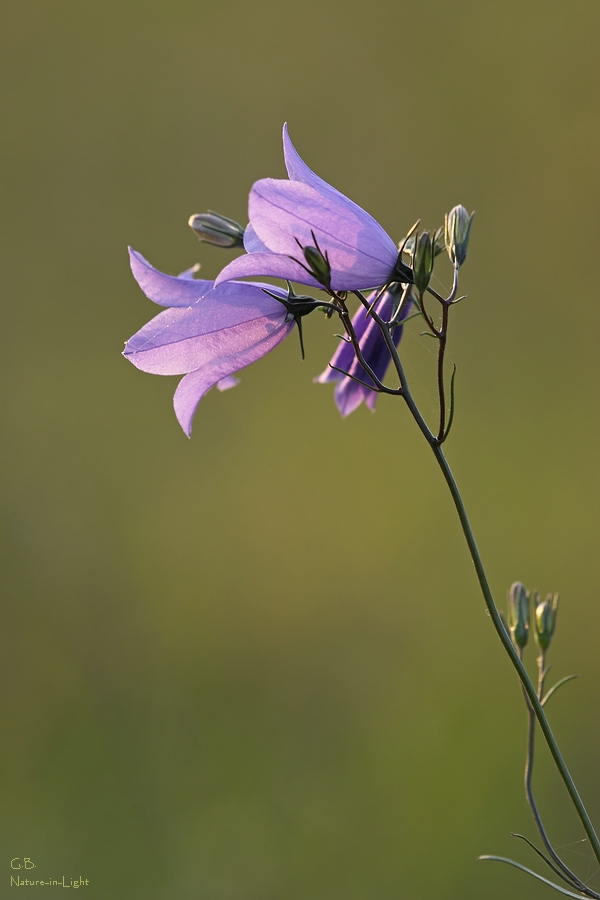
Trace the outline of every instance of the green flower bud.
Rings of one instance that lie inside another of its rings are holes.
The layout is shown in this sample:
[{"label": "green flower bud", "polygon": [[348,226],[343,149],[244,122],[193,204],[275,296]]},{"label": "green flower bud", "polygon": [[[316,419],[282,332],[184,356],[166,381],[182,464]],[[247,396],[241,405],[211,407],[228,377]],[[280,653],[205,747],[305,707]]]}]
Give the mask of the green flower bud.
[{"label": "green flower bud", "polygon": [[219,214],[211,212],[191,216],[188,223],[197,236],[199,240],[216,246],[227,248],[236,248],[243,247],[244,229],[235,221]]},{"label": "green flower bud", "polygon": [[327,257],[323,255],[318,246],[306,246],[302,248],[304,257],[310,272],[320,284],[329,289],[331,282],[331,268]]},{"label": "green flower bud", "polygon": [[[537,602],[535,609],[535,635],[539,648],[543,651],[547,650],[550,644],[555,630],[557,613],[559,600],[559,593],[549,594],[543,602]],[[536,597],[537,601],[539,601],[539,596]]]},{"label": "green flower bud", "polygon": [[435,248],[434,243],[429,232],[425,231],[417,238],[414,256],[413,267],[413,272],[414,284],[421,295],[424,293],[429,284],[434,264]]},{"label": "green flower bud", "polygon": [[466,209],[461,205],[453,208],[445,217],[445,244],[451,261],[454,266],[459,267],[465,262],[467,251],[471,227],[474,214],[469,215]]},{"label": "green flower bud", "polygon": [[508,597],[508,622],[513,642],[517,647],[522,649],[527,645],[529,630],[529,601],[530,595],[522,583],[514,582],[510,589]]}]

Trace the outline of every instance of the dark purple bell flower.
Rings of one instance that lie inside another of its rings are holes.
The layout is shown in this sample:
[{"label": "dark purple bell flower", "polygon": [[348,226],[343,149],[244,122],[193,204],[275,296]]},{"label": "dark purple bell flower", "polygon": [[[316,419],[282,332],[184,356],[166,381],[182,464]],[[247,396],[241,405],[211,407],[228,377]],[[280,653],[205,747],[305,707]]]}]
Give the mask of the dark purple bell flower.
[{"label": "dark purple bell flower", "polygon": [[[342,340],[331,360],[330,365],[315,381],[321,383],[335,383],[334,400],[342,416],[346,417],[351,413],[364,401],[369,408],[374,411],[378,395],[377,391],[370,388],[335,370],[331,366],[341,369],[368,385],[375,385],[357,358],[352,343]],[[364,359],[378,378],[383,380],[390,361],[390,353],[378,326],[362,304],[352,320],[353,325]],[[395,303],[398,297],[398,284],[392,289],[384,292],[374,308],[384,321],[391,320]],[[392,335],[397,347],[404,328],[400,325],[395,327]],[[404,302],[400,318],[405,319],[411,307],[410,302]],[[371,304],[377,295],[375,291],[366,298]]]}]

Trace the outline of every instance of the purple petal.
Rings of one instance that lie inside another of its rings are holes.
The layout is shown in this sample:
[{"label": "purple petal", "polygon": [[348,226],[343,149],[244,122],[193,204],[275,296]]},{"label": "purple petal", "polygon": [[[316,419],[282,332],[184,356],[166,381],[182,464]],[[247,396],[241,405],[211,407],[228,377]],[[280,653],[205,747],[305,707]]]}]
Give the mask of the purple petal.
[{"label": "purple petal", "polygon": [[240,342],[236,348],[230,341],[228,356],[213,360],[186,375],[179,384],[174,396],[174,407],[177,418],[187,436],[191,434],[192,422],[197,406],[206,392],[221,380],[265,355],[284,339],[293,327],[294,322],[282,325],[276,330],[258,339],[250,345]]},{"label": "purple petal", "polygon": [[240,257],[224,268],[216,280],[216,285],[233,278],[264,276],[284,278],[314,287],[323,286],[306,271],[302,248],[314,245],[315,238],[328,259],[332,270],[331,285],[335,291],[372,288],[388,281],[397,263],[398,251],[392,240],[372,216],[313,172],[303,161],[295,149],[284,124],[283,134],[284,154],[290,180],[264,179],[255,183],[250,194],[249,209],[250,223],[245,231],[244,246],[251,259]]},{"label": "purple petal", "polygon": [[369,390],[358,383],[348,378],[346,378],[337,384],[334,390],[334,400],[342,417],[344,418],[351,414],[366,399],[366,395],[371,394],[375,397],[378,395],[374,392]]},{"label": "purple petal", "polygon": [[236,386],[240,383],[240,379],[239,379],[232,375],[228,375],[217,382],[216,386],[219,391],[223,392],[228,390]]},{"label": "purple petal", "polygon": [[367,407],[373,412],[375,411],[377,399],[379,395],[376,391],[369,391],[365,389],[364,401]]},{"label": "purple petal", "polygon": [[289,136],[286,122],[283,127],[283,140],[284,158],[287,171],[290,180],[304,183],[309,185],[319,191],[324,192],[330,191],[343,197],[338,191],[313,172],[304,162],[296,150]]},{"label": "purple petal", "polygon": [[322,251],[327,254],[332,271],[332,287],[337,290],[361,289],[376,286],[388,280],[396,264],[398,251],[392,240],[375,220],[341,194],[323,193],[304,183],[272,179],[264,179],[255,183],[250,194],[249,213],[252,225],[259,239],[274,253],[302,259],[301,246],[313,246],[315,236]]},{"label": "purple petal", "polygon": [[281,305],[282,311],[273,316],[258,315],[242,318],[243,309],[239,311],[238,322],[232,323],[232,308],[225,308],[223,315],[216,317],[209,314],[202,308],[183,309],[177,308],[166,310],[157,316],[135,334],[126,344],[124,354],[138,369],[156,374],[167,375],[188,373],[204,365],[228,358],[284,329],[288,331],[285,321],[286,309]]},{"label": "purple petal", "polygon": [[147,297],[158,305],[184,307],[197,303],[207,291],[212,290],[213,286],[213,281],[196,280],[189,276],[190,269],[179,277],[166,275],[153,268],[142,256],[131,248],[129,248],[131,270],[140,287]]},{"label": "purple petal", "polygon": [[179,279],[194,280],[196,275],[200,270],[201,267],[199,263],[196,263],[195,265],[187,269],[182,272],[177,276]]},{"label": "purple petal", "polygon": [[215,281],[215,286],[220,287],[232,279],[247,277],[272,277],[285,279],[320,288],[320,284],[305,271],[300,264],[286,256],[267,252],[257,252],[237,257],[220,272]]},{"label": "purple petal", "polygon": [[[228,282],[216,287],[213,282],[193,280],[196,266],[176,278],[160,273],[137,253],[130,250],[132,269],[137,281],[148,296],[157,303],[170,306],[139,330],[126,344],[124,355],[141,370],[161,374],[186,374],[176,392],[174,400],[177,417],[189,437],[195,408],[206,391],[216,384],[220,390],[227,390],[239,382],[232,374],[265,355],[286,337],[294,326],[294,322],[286,322],[287,309],[277,298],[287,299],[288,292],[272,286],[258,283]],[[265,294],[265,289],[276,295]]]},{"label": "purple petal", "polygon": [[140,262],[136,255],[137,274],[155,291],[164,283],[178,282],[177,289],[188,293],[187,300],[193,300],[193,304],[185,307],[178,305],[165,310],[140,329],[126,344],[124,355],[140,369],[159,374],[183,374],[197,369],[200,365],[229,354],[232,348],[236,351],[240,343],[254,343],[284,326],[287,313],[285,305],[264,291],[263,286],[283,298],[287,298],[287,292],[271,286],[236,282],[228,282],[217,288],[211,288],[212,282],[201,282],[200,295],[189,296],[189,287],[199,283],[162,275],[144,261]]},{"label": "purple petal", "polygon": [[377,222],[368,213],[339,191],[321,178],[306,165],[296,150],[289,136],[286,122],[283,127],[283,144],[285,164],[290,180],[304,183],[309,185],[321,193],[328,193],[342,199],[344,203],[368,218],[373,223],[380,228]]},{"label": "purple petal", "polygon": [[244,234],[244,248],[247,253],[255,253],[268,251],[268,249],[264,243],[259,239],[254,230],[251,223],[246,228]]}]

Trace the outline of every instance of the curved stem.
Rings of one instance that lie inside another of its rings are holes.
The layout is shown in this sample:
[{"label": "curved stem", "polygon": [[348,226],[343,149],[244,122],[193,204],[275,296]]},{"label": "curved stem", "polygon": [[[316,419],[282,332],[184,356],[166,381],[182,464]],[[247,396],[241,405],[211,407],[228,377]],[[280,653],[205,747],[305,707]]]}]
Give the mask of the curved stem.
[{"label": "curved stem", "polygon": [[484,855],[479,857],[480,860],[498,861],[513,866],[545,884],[553,888],[564,895],[581,900],[581,893],[576,894],[563,888],[513,860],[506,858],[493,855]]},{"label": "curved stem", "polygon": [[504,626],[494,600],[460,492],[441,446],[435,443],[430,445],[446,481],[452,497],[470,553],[485,603],[496,631],[516,671],[535,714],[554,761],[584,829],[597,860],[600,864],[600,843],[588,814],[561,754],[536,690]]},{"label": "curved stem", "polygon": [[573,881],[567,878],[558,867],[552,861],[552,860],[539,850],[528,838],[523,835],[513,832],[512,836],[516,837],[524,841],[552,870],[560,878],[571,887],[577,887],[577,884],[573,883]]},{"label": "curved stem", "polygon": [[[598,862],[600,865],[600,841],[570,773],[563,758],[543,708],[541,700],[523,664],[507,630],[494,600],[477,545],[459,489],[442,448],[440,439],[431,431],[413,398],[407,382],[401,360],[387,325],[367,301],[361,291],[352,291],[376,322],[386,343],[399,378],[403,397],[414,419],[434,454],[451,494],[475,570],[485,604],[497,634],[516,671],[524,691],[539,724],[553,759],[575,809]],[[455,268],[453,288],[451,296],[453,300],[458,288],[458,269]],[[427,288],[444,306],[451,305],[433,289]]]}]

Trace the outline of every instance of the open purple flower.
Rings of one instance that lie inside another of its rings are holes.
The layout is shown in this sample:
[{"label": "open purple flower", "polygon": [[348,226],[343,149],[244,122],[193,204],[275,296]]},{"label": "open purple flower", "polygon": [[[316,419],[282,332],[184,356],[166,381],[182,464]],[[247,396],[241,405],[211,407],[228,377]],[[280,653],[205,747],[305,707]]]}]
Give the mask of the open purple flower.
[{"label": "open purple flower", "polygon": [[[315,381],[321,383],[335,382],[334,400],[342,416],[346,417],[351,413],[364,401],[369,408],[374,411],[378,395],[377,391],[366,386],[374,383],[357,358],[352,344],[343,339],[331,360],[330,365]],[[382,381],[390,361],[390,353],[380,330],[372,316],[368,315],[367,310],[361,305],[352,320],[353,325],[365,361],[377,377]],[[399,286],[395,285],[392,289],[385,291],[380,298],[375,308],[383,320],[390,321],[398,294]],[[393,329],[392,337],[397,347],[404,328],[400,325]],[[410,302],[403,302],[400,319],[406,318],[411,306]],[[367,299],[371,304],[377,295],[374,291]],[[366,384],[362,384],[352,379],[350,375]],[[349,374],[345,375],[335,369],[340,369]]]},{"label": "open purple flower", "polygon": [[294,325],[283,302],[279,302],[273,294],[285,301],[289,293],[270,285],[242,282],[228,282],[216,287],[213,281],[195,280],[193,268],[175,277],[158,272],[138,253],[130,249],[130,261],[133,274],[146,296],[158,305],[168,307],[143,327],[125,344],[124,356],[142,371],[165,375],[184,374],[174,394],[174,407],[177,418],[187,436],[191,434],[192,422],[198,403],[207,391],[215,385],[223,391],[238,382],[232,374],[267,354],[289,334]]},{"label": "open purple flower", "polygon": [[401,261],[397,247],[382,227],[362,208],[317,176],[302,160],[295,149],[284,125],[283,134],[284,153],[289,180],[261,179],[253,185],[249,199],[249,225],[245,232],[244,243],[247,254],[234,260],[224,268],[216,280],[217,285],[234,278],[259,275],[275,277],[323,288],[325,281],[314,277],[304,252],[304,248],[317,248],[327,262],[330,270],[330,286],[335,291],[358,290],[380,286],[394,280],[410,281],[410,270]]}]

